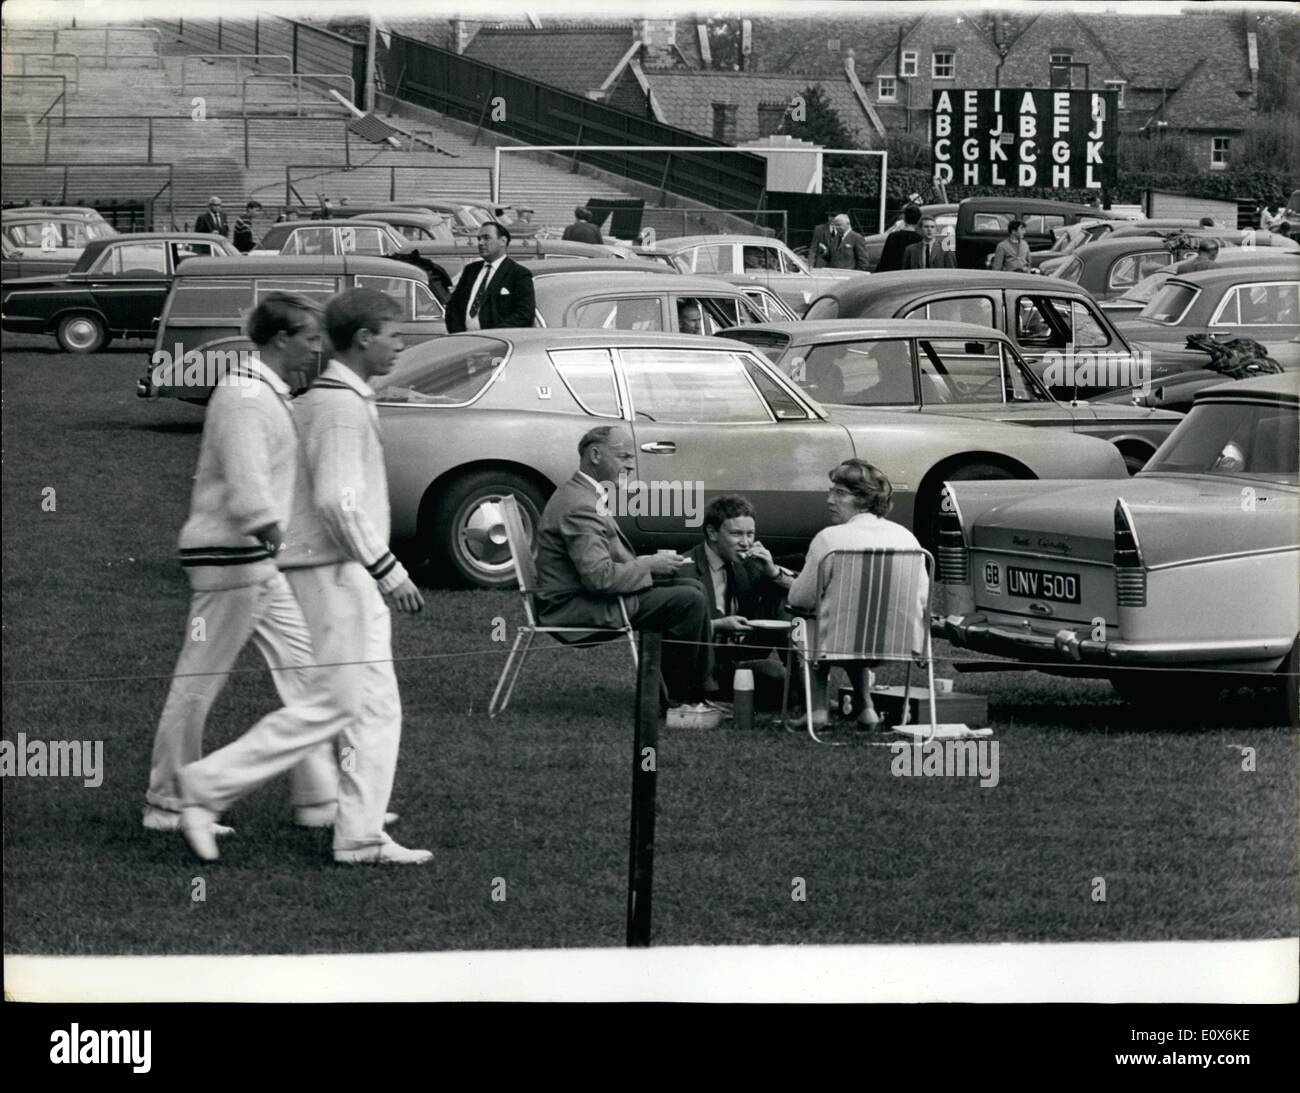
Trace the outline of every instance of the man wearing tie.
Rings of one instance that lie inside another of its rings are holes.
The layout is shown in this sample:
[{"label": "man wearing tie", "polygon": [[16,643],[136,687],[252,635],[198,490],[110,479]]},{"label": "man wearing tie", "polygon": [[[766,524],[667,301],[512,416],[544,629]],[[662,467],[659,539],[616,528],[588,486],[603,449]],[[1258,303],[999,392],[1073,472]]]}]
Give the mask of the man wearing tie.
[{"label": "man wearing tie", "polygon": [[199,233],[211,233],[220,235],[224,237],[228,234],[229,226],[222,210],[222,201],[220,197],[214,195],[209,201],[207,210],[199,215],[195,221],[194,230]]},{"label": "man wearing tie", "polygon": [[490,222],[481,228],[478,235],[478,249],[483,261],[470,264],[465,268],[447,305],[446,322],[448,334],[496,328],[533,326],[535,319],[535,300],[532,274],[529,270],[506,256],[511,237],[506,227]]},{"label": "man wearing tie", "polygon": [[933,217],[923,217],[920,223],[922,241],[909,246],[904,253],[903,269],[952,268],[956,268],[955,256],[952,251],[944,250],[938,238],[937,223]]}]

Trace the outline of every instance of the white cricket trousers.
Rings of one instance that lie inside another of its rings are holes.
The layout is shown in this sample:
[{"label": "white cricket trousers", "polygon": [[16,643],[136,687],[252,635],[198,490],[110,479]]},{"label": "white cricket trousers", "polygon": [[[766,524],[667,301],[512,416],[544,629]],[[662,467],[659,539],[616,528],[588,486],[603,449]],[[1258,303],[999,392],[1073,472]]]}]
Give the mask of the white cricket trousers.
[{"label": "white cricket trousers", "polygon": [[[225,684],[240,652],[251,637],[270,668],[284,707],[264,717],[240,740],[215,754],[221,755],[255,736],[263,751],[252,752],[245,746],[238,754],[241,778],[228,775],[235,783],[255,778],[257,784],[291,768],[291,802],[296,806],[327,804],[337,798],[337,766],[332,739],[342,730],[344,720],[330,701],[327,680],[312,666],[315,660],[307,623],[284,574],[278,573],[262,583],[238,588],[193,592],[186,636],[155,736],[147,801],[152,806],[177,812],[183,805],[178,770],[201,759],[203,731],[208,713]],[[235,761],[237,757],[227,756],[222,763]]]},{"label": "white cricket trousers", "polygon": [[318,661],[328,675],[336,707],[346,714],[346,724],[338,740],[338,808],[333,841],[334,850],[358,849],[384,842],[383,826],[395,779],[401,732],[401,703],[392,658],[391,613],[375,581],[360,563],[348,562],[284,570],[306,618]]}]

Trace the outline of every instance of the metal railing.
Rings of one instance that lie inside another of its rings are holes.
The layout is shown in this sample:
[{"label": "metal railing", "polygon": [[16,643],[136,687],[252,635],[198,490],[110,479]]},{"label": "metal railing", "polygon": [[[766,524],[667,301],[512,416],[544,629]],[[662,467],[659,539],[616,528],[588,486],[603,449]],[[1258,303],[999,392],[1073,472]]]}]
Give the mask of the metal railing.
[{"label": "metal railing", "polygon": [[[161,31],[156,28],[140,26],[121,27],[117,26],[58,28],[53,30],[53,50],[58,51],[60,34],[75,35],[102,32],[104,36],[102,58],[107,69],[110,57],[116,60],[127,59],[150,58],[157,61],[157,66],[160,70],[164,68]],[[110,51],[111,35],[121,33],[144,34],[153,36],[156,46],[155,51],[150,53],[114,53]],[[83,55],[88,59],[89,54]]]},{"label": "metal railing", "polygon": [[[286,64],[286,74],[293,74],[293,60],[288,54],[268,53],[246,54],[220,54],[196,54],[183,56],[181,60],[181,95],[185,96],[188,86],[241,86],[245,77],[243,62],[252,60],[255,65],[269,59],[283,59]],[[234,80],[217,80],[213,79],[195,80],[190,78],[188,70],[189,62],[196,61],[212,62],[235,61],[236,72]]]},{"label": "metal railing", "polygon": [[[35,75],[29,75],[3,76],[3,83],[19,80],[38,81],[58,81],[60,85],[60,93],[50,104],[35,124],[43,122],[56,105],[61,105],[60,118],[66,121],[67,111],[67,75],[59,74]],[[13,115],[22,112],[18,110],[4,110],[4,114]],[[6,96],[4,101],[7,106],[10,101]]]},{"label": "metal railing", "polygon": [[241,89],[241,114],[247,114],[247,98],[248,84],[256,80],[288,80],[296,86],[296,100],[273,100],[261,103],[262,106],[281,106],[296,102],[296,116],[302,116],[302,93],[304,80],[335,80],[346,81],[349,102],[355,101],[355,83],[351,75],[340,73],[263,73],[246,76]]},{"label": "metal railing", "polygon": [[[294,187],[294,171],[313,171],[316,176],[306,175],[298,178],[299,183],[311,177],[334,173],[342,169],[349,170],[351,174],[366,171],[386,171],[389,175],[389,202],[400,203],[403,199],[398,197],[397,172],[424,172],[428,175],[454,172],[457,180],[469,172],[480,172],[486,183],[485,194],[491,193],[493,177],[492,169],[484,166],[371,165],[347,169],[335,164],[310,163],[285,165],[285,205],[292,205],[295,194],[301,204],[312,204],[303,200]],[[404,200],[418,201],[424,199],[436,199],[439,193],[426,185],[420,192]],[[462,184],[457,181],[454,193],[465,194],[480,190],[472,183]],[[489,200],[485,195],[484,202]]]},{"label": "metal railing", "polygon": [[[74,94],[79,90],[80,82],[80,59],[77,54],[66,52],[38,51],[5,51],[3,56],[6,62],[15,57],[20,58],[20,75],[27,76],[27,57],[34,57],[50,58],[53,63],[62,58],[71,58],[74,68]],[[50,73],[46,75],[52,75],[58,73]]]},{"label": "metal railing", "polygon": [[[150,203],[156,202],[160,195],[167,193],[168,223],[175,229],[175,209],[174,164],[126,163],[108,161],[102,162],[31,164],[4,162],[3,169],[6,193],[13,194],[14,182],[11,172],[24,170],[47,171],[61,171],[61,193],[59,204],[69,205],[70,175],[72,171],[91,170],[102,172],[107,169],[118,170],[145,170],[156,171],[167,170],[167,180],[156,192],[146,199]],[[78,194],[82,204],[90,204],[83,194]]]}]

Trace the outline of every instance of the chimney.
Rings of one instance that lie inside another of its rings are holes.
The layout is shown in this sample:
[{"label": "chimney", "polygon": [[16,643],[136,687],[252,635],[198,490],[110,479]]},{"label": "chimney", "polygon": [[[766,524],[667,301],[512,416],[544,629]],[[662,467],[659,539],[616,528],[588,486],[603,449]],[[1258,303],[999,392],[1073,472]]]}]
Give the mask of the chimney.
[{"label": "chimney", "polygon": [[477,24],[473,25],[467,20],[460,18],[456,18],[451,21],[451,48],[457,55],[463,55],[477,30]]},{"label": "chimney", "polygon": [[671,18],[667,19],[657,19],[645,18],[640,21],[640,38],[643,48],[643,65],[654,67],[672,66],[675,62],[676,30],[676,20]]}]

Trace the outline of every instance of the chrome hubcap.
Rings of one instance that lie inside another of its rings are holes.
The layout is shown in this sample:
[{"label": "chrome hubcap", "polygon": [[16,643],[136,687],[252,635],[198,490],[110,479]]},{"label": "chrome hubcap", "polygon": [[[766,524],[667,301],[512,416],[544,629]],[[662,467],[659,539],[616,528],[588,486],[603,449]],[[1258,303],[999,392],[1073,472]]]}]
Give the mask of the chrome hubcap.
[{"label": "chrome hubcap", "polygon": [[86,349],[95,343],[98,333],[96,324],[89,319],[80,318],[70,321],[65,327],[65,338],[69,345],[77,349]]},{"label": "chrome hubcap", "polygon": [[[498,576],[512,572],[511,552],[507,540],[503,514],[498,503],[503,495],[496,494],[478,498],[465,509],[458,531],[458,548],[460,555],[469,567],[487,576]],[[527,509],[521,506],[526,531],[531,535],[533,530],[532,521]]]}]

